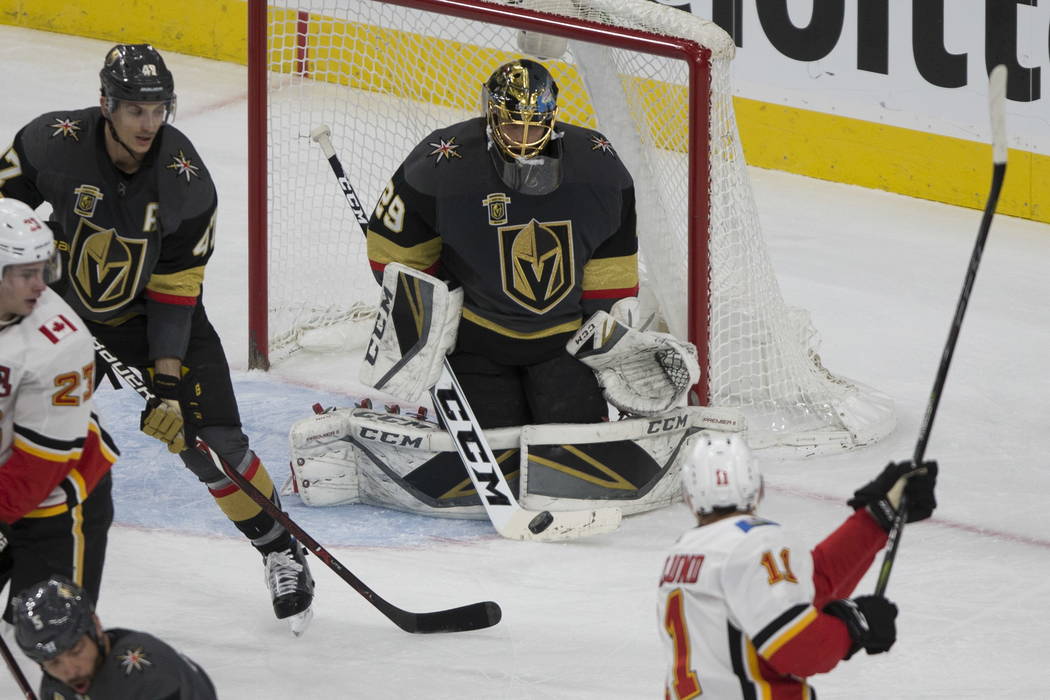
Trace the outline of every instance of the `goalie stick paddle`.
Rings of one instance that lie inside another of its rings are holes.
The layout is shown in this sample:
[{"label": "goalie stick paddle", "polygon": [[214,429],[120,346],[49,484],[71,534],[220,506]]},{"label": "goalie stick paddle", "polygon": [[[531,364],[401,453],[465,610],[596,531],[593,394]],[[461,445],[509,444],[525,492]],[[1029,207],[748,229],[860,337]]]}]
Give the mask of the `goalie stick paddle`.
[{"label": "goalie stick paddle", "polygon": [[[924,416],[913,457],[913,463],[917,468],[921,465],[964,316],[1004,181],[1008,154],[1005,120],[1005,109],[1007,70],[1004,65],[997,65],[991,72],[989,78],[989,106],[992,137],[993,165],[992,182],[965,278]],[[875,594],[880,596],[884,595],[898,550],[906,516],[906,498],[902,495],[898,512],[889,535],[889,543],[881,566],[876,585]]]},{"label": "goalie stick paddle", "polygon": [[[513,494],[446,357],[441,376],[431,393],[439,419],[452,437],[462,463],[481,500],[487,514],[499,534],[509,539],[544,541],[565,540],[609,532],[618,529],[623,513],[615,507],[581,511],[534,511],[523,508]],[[311,136],[320,146],[363,233],[367,234],[368,219],[333,147],[329,126],[323,125],[312,130]]]},{"label": "goalie stick paddle", "polygon": [[[364,598],[404,631],[412,633],[434,633],[467,631],[487,628],[500,622],[502,611],[498,604],[490,600],[441,611],[417,613],[404,610],[388,602],[352,573],[301,527],[243,476],[229,465],[204,441],[198,438],[197,447],[246,494]],[[154,396],[135,371],[118,359],[96,338],[94,342],[95,351],[110,364],[111,369],[145,400],[150,401]]]},{"label": "goalie stick paddle", "polygon": [[11,674],[23,695],[26,700],[38,700],[28,681],[6,643],[1,637],[0,640],[0,652]]}]

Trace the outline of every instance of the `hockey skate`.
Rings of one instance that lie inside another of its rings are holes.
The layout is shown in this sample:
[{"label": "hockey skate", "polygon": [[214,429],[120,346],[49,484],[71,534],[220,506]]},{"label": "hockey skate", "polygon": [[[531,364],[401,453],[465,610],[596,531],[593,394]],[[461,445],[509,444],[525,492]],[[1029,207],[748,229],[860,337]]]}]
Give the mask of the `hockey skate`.
[{"label": "hockey skate", "polygon": [[279,619],[288,619],[294,636],[300,636],[305,631],[313,615],[311,605],[313,597],[314,581],[305,558],[306,550],[293,538],[291,548],[269,553],[265,557],[265,580],[270,591],[275,615]]}]

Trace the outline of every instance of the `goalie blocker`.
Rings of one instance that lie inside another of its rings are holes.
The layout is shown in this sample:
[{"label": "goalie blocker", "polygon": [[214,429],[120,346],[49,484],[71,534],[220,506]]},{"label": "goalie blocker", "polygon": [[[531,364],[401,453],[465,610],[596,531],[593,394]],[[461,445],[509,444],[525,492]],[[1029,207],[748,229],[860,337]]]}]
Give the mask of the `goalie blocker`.
[{"label": "goalie blocker", "polygon": [[[596,424],[551,424],[485,430],[485,436],[522,507],[535,510],[568,511],[616,505],[626,515],[665,506],[678,498],[680,464],[695,435],[702,430],[743,431],[743,418],[735,411],[702,407],[684,407],[656,416]],[[335,409],[296,422],[290,431],[291,475],[284,492],[296,492],[306,505],[321,506],[361,503],[440,517],[486,519],[485,511],[474,488],[465,475],[450,436],[436,424],[404,415],[384,413],[365,408]]]}]

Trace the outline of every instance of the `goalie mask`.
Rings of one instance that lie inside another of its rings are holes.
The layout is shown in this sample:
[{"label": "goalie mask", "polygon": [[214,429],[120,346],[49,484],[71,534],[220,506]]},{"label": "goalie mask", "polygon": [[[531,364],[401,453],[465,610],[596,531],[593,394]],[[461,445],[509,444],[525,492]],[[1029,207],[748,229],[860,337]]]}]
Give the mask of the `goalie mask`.
[{"label": "goalie mask", "polygon": [[39,663],[52,659],[73,648],[84,635],[88,635],[98,644],[97,630],[92,603],[82,589],[64,577],[54,575],[47,580],[33,586],[19,594],[12,603],[16,641],[26,656]]},{"label": "goalie mask", "polygon": [[483,88],[483,100],[487,123],[487,131],[490,141],[489,150],[498,173],[508,187],[526,194],[541,195],[553,191],[560,182],[559,149],[554,129],[557,113],[557,85],[545,67],[539,63],[528,59],[519,59],[505,64],[496,69]]},{"label": "goalie mask", "polygon": [[33,209],[21,201],[9,198],[0,198],[0,279],[8,266],[45,262],[44,282],[49,284],[59,279],[61,275],[61,264],[56,249],[52,232],[47,225],[38,219]]},{"label": "goalie mask", "polygon": [[148,44],[118,44],[107,53],[103,67],[100,72],[101,93],[105,99],[107,110],[112,114],[120,101],[135,102],[161,102],[166,104],[165,122],[173,120],[176,107],[176,98],[172,73],[167,68],[159,52]]},{"label": "goalie mask", "polygon": [[729,510],[748,511],[756,507],[761,497],[762,481],[756,460],[751,450],[741,436],[704,432],[698,435],[690,454],[682,468],[682,488],[685,501],[694,512],[700,515]]}]

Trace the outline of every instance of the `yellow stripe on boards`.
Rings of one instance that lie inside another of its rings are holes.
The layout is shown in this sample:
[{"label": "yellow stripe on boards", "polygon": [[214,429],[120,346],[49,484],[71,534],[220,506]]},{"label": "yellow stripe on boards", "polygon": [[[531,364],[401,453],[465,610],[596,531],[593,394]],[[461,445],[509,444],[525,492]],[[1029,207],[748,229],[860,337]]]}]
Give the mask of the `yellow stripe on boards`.
[{"label": "yellow stripe on boards", "polygon": [[[882,190],[983,210],[990,181],[990,145],[737,97],[733,100],[747,160],[751,165]],[[146,0],[67,0],[58,4],[27,0],[0,0],[0,23],[121,42],[150,41],[160,49],[242,64],[247,63],[247,3],[243,0],[183,0],[177,3]],[[396,91],[395,69],[426,77],[443,64],[455,67],[464,89],[456,94],[427,90],[428,80],[417,98],[478,113],[479,89],[494,67],[515,55],[489,49],[311,15],[308,24],[316,79],[371,90]],[[1050,155],[1011,150],[1008,172],[998,212],[1050,223]],[[658,132],[656,146],[679,152],[688,147],[684,127],[685,111],[660,109],[680,87],[640,81],[649,120]],[[546,61],[560,87],[561,120],[597,129],[591,106],[583,99],[579,75],[569,63]],[[297,12],[271,9],[271,18],[278,16],[285,36],[276,38],[270,57],[274,71],[295,71]],[[339,32],[334,38],[319,38],[320,30]]]}]

